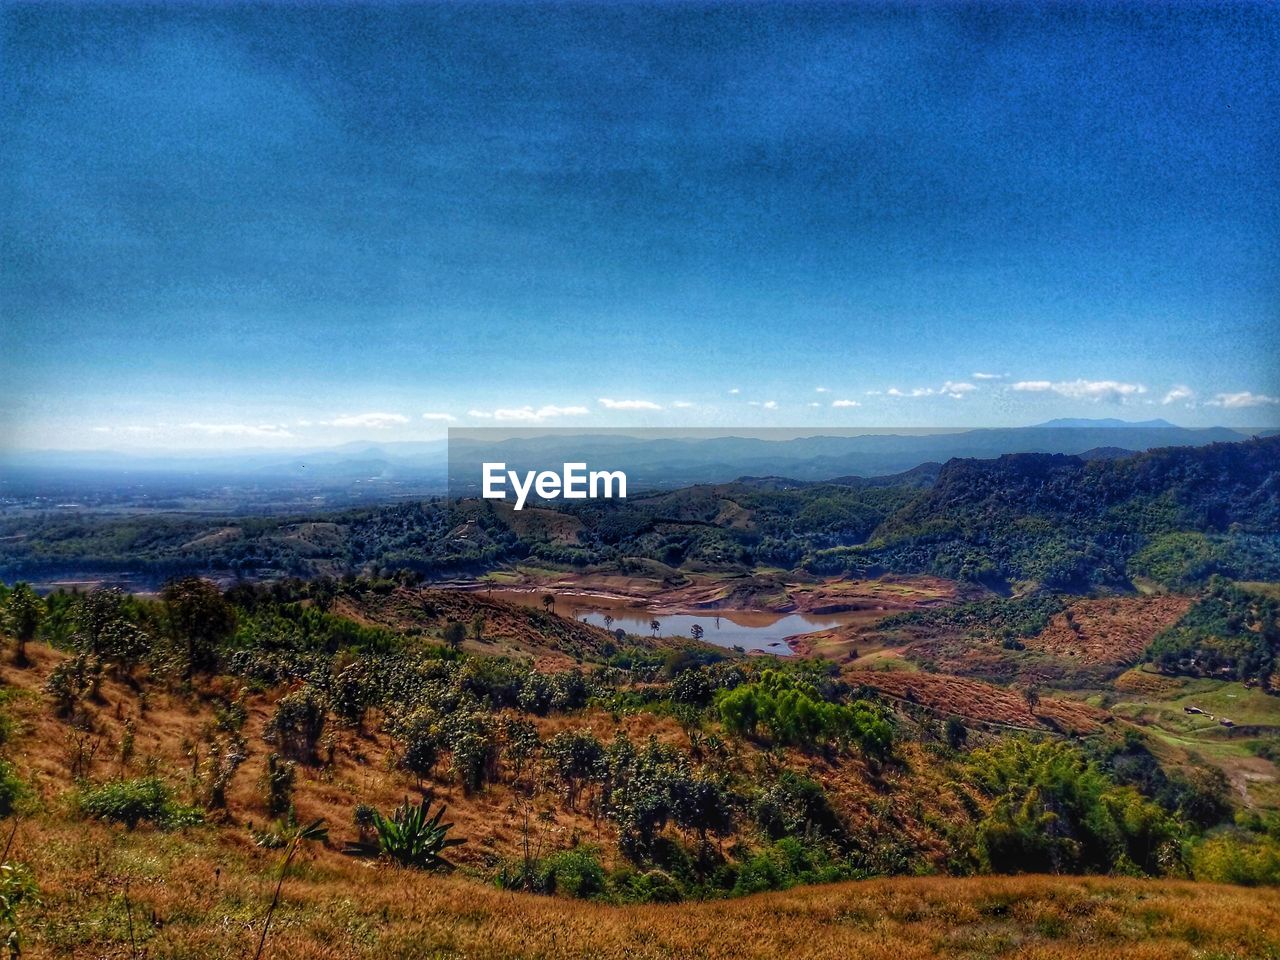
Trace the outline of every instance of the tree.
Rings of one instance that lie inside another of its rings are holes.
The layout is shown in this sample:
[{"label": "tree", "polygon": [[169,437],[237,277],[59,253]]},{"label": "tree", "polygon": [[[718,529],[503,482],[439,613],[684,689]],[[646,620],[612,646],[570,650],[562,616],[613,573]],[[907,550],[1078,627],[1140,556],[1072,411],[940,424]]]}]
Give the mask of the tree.
[{"label": "tree", "polygon": [[298,689],[285,695],[277,703],[274,712],[264,727],[263,735],[266,740],[275,744],[282,753],[308,761],[313,757],[315,747],[323,731],[325,720],[326,707],[322,694],[310,684],[306,684]]},{"label": "tree", "polygon": [[402,742],[404,751],[400,763],[417,777],[419,781],[430,776],[438,761],[442,746],[438,715],[428,707],[419,707],[396,721],[393,728],[395,737]]},{"label": "tree", "polygon": [[43,618],[44,608],[43,603],[27,583],[21,582],[15,585],[8,598],[6,613],[7,624],[16,639],[15,663],[20,666],[27,665],[26,645],[35,638]]},{"label": "tree", "polygon": [[661,624],[657,619],[651,619],[649,626],[655,638],[659,635]]},{"label": "tree", "polygon": [[72,617],[75,627],[73,642],[79,649],[103,662],[127,669],[143,658],[149,650],[149,640],[139,627],[129,620],[124,611],[125,596],[118,588],[94,590],[80,598],[73,608]]},{"label": "tree", "polygon": [[215,665],[217,648],[234,633],[236,625],[235,612],[212,581],[197,577],[187,577],[168,583],[161,594],[174,640],[179,644],[183,652],[183,677],[189,681],[197,672],[208,670]]},{"label": "tree", "polygon": [[1039,693],[1036,687],[1032,685],[1028,685],[1022,691],[1024,700],[1029,711],[1033,715],[1035,715],[1040,702],[1040,698]]},{"label": "tree", "polygon": [[705,632],[703,627],[699,624],[694,624],[690,629],[690,636],[696,641],[702,641]]},{"label": "tree", "polygon": [[541,601],[544,610],[549,611],[554,610],[555,603],[555,599],[554,595],[550,593],[542,594]]},{"label": "tree", "polygon": [[566,801],[571,809],[576,809],[577,799],[583,785],[601,774],[605,750],[599,740],[587,730],[561,732],[547,742],[544,747],[544,754],[555,767],[556,774],[566,787]]},{"label": "tree", "polygon": [[481,613],[476,613],[471,620],[471,631],[473,640],[477,642],[482,642],[484,638],[484,630],[486,623],[486,617]]},{"label": "tree", "polygon": [[443,639],[449,647],[456,649],[460,647],[466,636],[466,628],[460,621],[449,621],[446,625],[443,632]]},{"label": "tree", "polygon": [[603,617],[603,620],[606,630],[611,630],[614,619],[612,615],[606,613]]}]

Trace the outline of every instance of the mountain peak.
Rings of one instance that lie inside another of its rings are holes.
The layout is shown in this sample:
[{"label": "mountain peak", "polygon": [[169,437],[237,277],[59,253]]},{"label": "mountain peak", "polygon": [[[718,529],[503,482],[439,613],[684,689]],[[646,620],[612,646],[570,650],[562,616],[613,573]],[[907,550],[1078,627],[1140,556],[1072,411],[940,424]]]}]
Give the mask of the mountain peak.
[{"label": "mountain peak", "polygon": [[1164,419],[1157,419],[1142,421],[1127,421],[1115,418],[1102,418],[1098,419],[1082,418],[1057,418],[1035,425],[1039,428],[1069,428],[1073,429],[1092,428],[1105,428],[1109,429],[1118,428],[1171,428],[1178,429],[1175,425]]}]

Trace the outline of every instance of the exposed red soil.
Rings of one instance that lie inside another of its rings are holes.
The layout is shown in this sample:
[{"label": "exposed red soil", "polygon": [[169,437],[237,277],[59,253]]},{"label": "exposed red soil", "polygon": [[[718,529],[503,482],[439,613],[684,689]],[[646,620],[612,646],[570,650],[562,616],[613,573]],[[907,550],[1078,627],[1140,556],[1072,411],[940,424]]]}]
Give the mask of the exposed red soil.
[{"label": "exposed red soil", "polygon": [[1092,665],[1127,665],[1137,661],[1158,633],[1177,622],[1191,606],[1192,600],[1184,596],[1167,595],[1151,597],[1125,597],[1077,600],[1065,611],[1055,616],[1040,634],[1024,641],[1027,648]]}]

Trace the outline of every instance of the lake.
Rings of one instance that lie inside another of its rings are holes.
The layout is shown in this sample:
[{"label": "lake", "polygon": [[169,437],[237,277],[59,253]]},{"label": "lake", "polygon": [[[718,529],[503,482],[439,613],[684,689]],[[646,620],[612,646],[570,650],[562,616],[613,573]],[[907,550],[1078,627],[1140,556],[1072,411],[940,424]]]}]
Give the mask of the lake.
[{"label": "lake", "polygon": [[[856,618],[857,614],[785,614],[737,610],[718,610],[689,613],[652,612],[642,602],[587,594],[556,591],[555,612],[593,625],[640,635],[651,635],[650,621],[658,620],[660,636],[689,636],[695,623],[704,629],[703,640],[725,647],[735,647],[785,655],[791,652],[783,641],[785,637],[833,628]],[[544,591],[496,590],[486,593],[493,598],[530,607],[540,607]],[[606,623],[606,616],[613,618],[611,623]]]}]

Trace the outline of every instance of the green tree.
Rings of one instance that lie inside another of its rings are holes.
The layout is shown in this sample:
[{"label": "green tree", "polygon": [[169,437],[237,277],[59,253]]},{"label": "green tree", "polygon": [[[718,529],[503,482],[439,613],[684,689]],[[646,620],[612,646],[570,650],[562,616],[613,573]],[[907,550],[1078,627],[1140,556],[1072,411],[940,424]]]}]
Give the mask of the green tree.
[{"label": "green tree", "polygon": [[554,769],[555,774],[566,787],[566,801],[571,809],[576,809],[578,797],[584,785],[600,776],[603,770],[604,749],[599,740],[588,730],[563,731],[552,738],[544,745],[544,754]]},{"label": "green tree", "polygon": [[199,577],[188,577],[167,583],[161,595],[172,635],[182,650],[182,666],[184,678],[189,680],[198,672],[208,670],[215,664],[218,647],[234,633],[236,624],[235,611],[212,582]]},{"label": "green tree", "polygon": [[445,626],[443,632],[443,638],[446,644],[451,648],[456,650],[460,647],[466,636],[466,628],[464,624],[458,621],[449,621]]},{"label": "green tree", "polygon": [[16,640],[15,663],[21,667],[27,664],[26,647],[37,635],[45,612],[43,603],[26,582],[18,582],[10,593],[6,604],[5,617],[8,628]]}]

